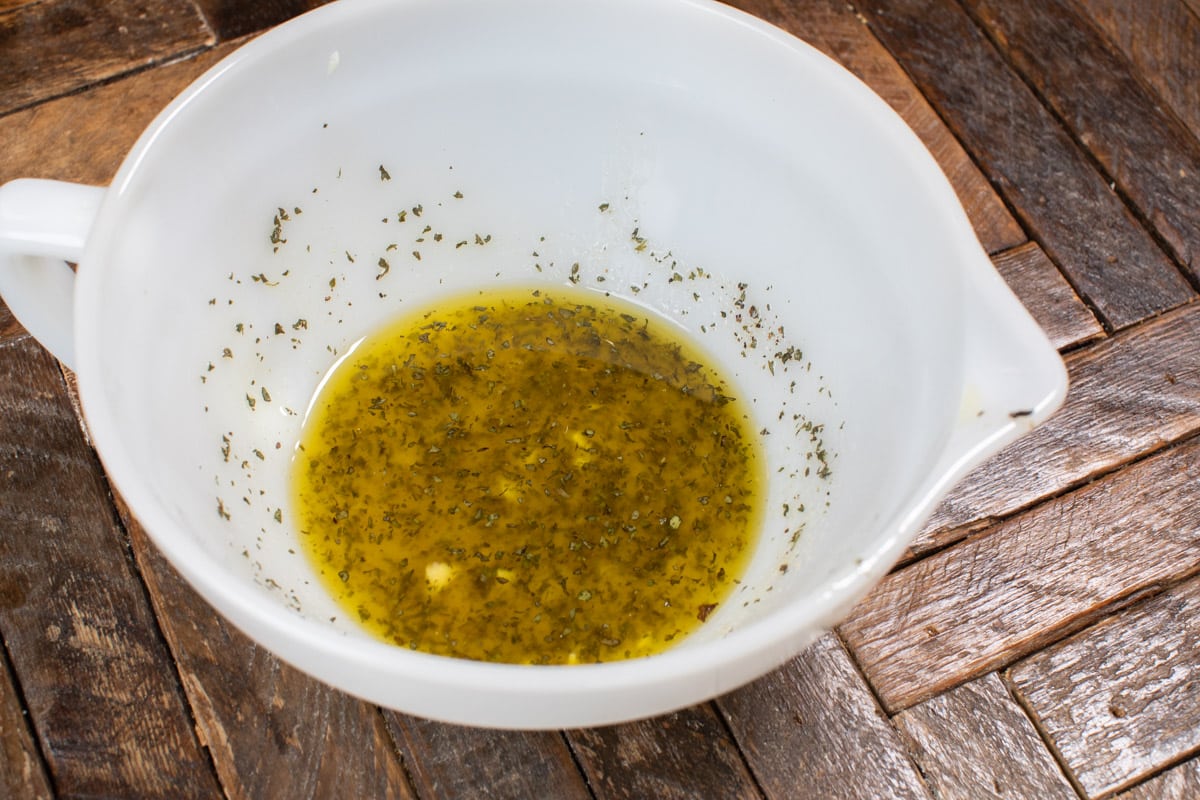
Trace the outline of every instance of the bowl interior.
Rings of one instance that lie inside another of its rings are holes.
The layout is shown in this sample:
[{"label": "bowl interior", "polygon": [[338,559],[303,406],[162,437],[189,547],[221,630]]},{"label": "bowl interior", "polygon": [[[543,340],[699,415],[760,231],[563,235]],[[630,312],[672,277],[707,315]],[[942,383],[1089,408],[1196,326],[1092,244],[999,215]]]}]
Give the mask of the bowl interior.
[{"label": "bowl interior", "polygon": [[102,399],[120,485],[165,551],[195,553],[184,569],[245,590],[266,606],[302,616],[352,647],[367,637],[332,606],[297,545],[287,500],[287,469],[307,405],[322,376],[355,340],[387,319],[441,297],[501,285],[569,285],[630,300],[683,328],[748,398],[767,449],[772,478],[763,539],[746,581],[684,650],[749,626],[779,624],[781,635],[813,623],[842,580],[895,536],[895,521],[946,442],[961,392],[960,284],[940,207],[921,198],[931,184],[928,159],[914,138],[866,90],[813,50],[731,11],[689,2],[359,2],[312,15],[252,43],[199,82],[144,138],[120,174],[102,216],[109,227],[90,244],[84,267],[104,375],[88,392]]}]

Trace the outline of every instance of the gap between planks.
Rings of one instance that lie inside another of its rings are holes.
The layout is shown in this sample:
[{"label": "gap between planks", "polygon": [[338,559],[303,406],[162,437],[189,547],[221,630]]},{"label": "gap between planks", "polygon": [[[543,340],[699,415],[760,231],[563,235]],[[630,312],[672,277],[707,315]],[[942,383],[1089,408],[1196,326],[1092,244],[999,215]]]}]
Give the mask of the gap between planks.
[{"label": "gap between planks", "polygon": [[1196,290],[1124,203],[1115,197],[1089,154],[1081,149],[1019,74],[1014,74],[989,38],[954,0],[860,0],[856,7],[870,19],[872,29],[915,80],[971,152],[1028,229],[1111,331],[1125,328],[1194,299]]},{"label": "gap between planks", "polygon": [[[1009,64],[1073,139],[1080,150],[1091,157],[1097,170],[1108,179],[1110,186],[1195,288],[1200,287],[1200,264],[1194,264],[1194,255],[1200,252],[1200,143],[1145,85],[1133,71],[1129,60],[1122,58],[1079,9],[1060,0],[1039,0],[1035,3],[996,2],[992,0],[961,0],[973,20],[987,35]],[[1102,105],[1091,100],[1101,96]]]},{"label": "gap between planks", "polygon": [[[7,408],[6,473],[0,486],[12,503],[0,505],[12,524],[5,537],[5,641],[45,758],[58,790],[65,792],[160,794],[169,789],[180,795],[209,796],[217,784],[206,754],[201,753],[178,678],[154,617],[94,452],[84,443],[57,364],[29,338],[22,338],[0,346],[0,362],[10,377],[0,401]],[[28,458],[27,436],[36,439],[42,458]],[[79,723],[81,719],[108,719],[109,729]]]},{"label": "gap between planks", "polygon": [[20,6],[0,16],[0,29],[8,34],[0,58],[11,81],[0,87],[0,115],[41,104],[49,99],[66,96],[139,68],[159,64],[170,58],[210,47],[217,40],[195,5],[167,0],[112,0],[102,4],[77,2],[73,0],[44,0],[36,4]]},{"label": "gap between planks", "polygon": [[1008,679],[1088,797],[1104,797],[1130,787],[1195,756],[1200,750],[1200,618],[1200,579],[1192,578],[1179,582],[1010,667]]},{"label": "gap between planks", "polygon": [[897,712],[986,672],[1002,668],[1174,583],[1200,573],[1200,437],[1194,437],[1134,465],[1021,515],[976,538],[889,575],[839,628],[890,712]]}]

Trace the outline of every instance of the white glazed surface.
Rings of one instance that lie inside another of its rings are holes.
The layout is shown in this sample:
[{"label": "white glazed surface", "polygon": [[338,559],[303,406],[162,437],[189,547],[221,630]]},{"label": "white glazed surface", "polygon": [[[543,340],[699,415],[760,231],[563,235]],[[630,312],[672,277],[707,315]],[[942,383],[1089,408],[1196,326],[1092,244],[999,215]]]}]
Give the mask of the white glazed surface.
[{"label": "white glazed surface", "polygon": [[[80,266],[76,289],[76,352],[84,410],[105,466],[158,546],[213,606],[282,658],[342,689],[404,711],[460,723],[532,729],[592,725],[658,714],[727,691],[782,663],[836,621],[896,559],[942,492],[971,465],[1046,416],[1061,402],[1066,383],[1057,355],[991,269],[947,183],[912,133],[858,81],[800,42],[732,10],[693,0],[358,2],[335,3],[256,40],[224,61],[169,107],[140,140],[105,198]],[[379,323],[437,298],[501,284],[569,286],[573,274],[582,288],[619,295],[677,323],[717,360],[752,403],[774,473],[762,543],[744,583],[694,638],[653,659],[578,667],[492,665],[427,656],[375,641],[330,603],[302,554],[288,507],[287,468],[309,398],[338,355]],[[832,476],[816,478],[815,442],[799,424],[820,423]],[[793,345],[805,355],[786,364],[775,355]]]}]

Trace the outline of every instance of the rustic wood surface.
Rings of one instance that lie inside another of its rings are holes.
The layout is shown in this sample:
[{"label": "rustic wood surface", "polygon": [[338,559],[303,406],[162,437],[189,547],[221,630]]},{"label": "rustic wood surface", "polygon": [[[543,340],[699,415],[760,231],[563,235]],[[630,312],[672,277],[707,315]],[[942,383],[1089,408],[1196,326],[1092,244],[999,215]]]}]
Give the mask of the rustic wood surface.
[{"label": "rustic wood surface", "polygon": [[929,798],[930,792],[908,754],[905,741],[882,712],[867,683],[835,633],[830,633],[786,666],[716,701],[768,798],[783,800],[807,793],[814,797],[843,798],[869,797]]},{"label": "rustic wood surface", "polygon": [[896,715],[892,720],[911,742],[913,757],[939,797],[1001,798],[1024,797],[1046,800],[1076,797],[1074,790],[1041,740],[1037,731],[996,672],[946,692]]},{"label": "rustic wood surface", "polygon": [[53,797],[41,757],[25,718],[22,700],[18,693],[9,663],[5,662],[0,677],[0,746],[3,750],[3,766],[0,770],[0,795],[7,797],[35,798],[40,799]]},{"label": "rustic wood surface", "polygon": [[[837,628],[779,670],[712,702],[658,718],[597,729],[534,733],[467,729],[380,709],[327,687],[281,663],[214,614],[157,551],[109,485],[79,417],[72,378],[0,307],[0,797],[790,798],[1200,798],[1200,258],[1200,0],[737,0],[734,4],[805,39],[859,76],[899,112],[941,163],[998,270],[1065,356],[1072,382],[1066,407],[1046,425],[976,469],[941,503],[896,568]],[[256,33],[322,4],[312,0],[0,0],[0,178],[45,177],[105,185],[153,115],[196,76]]]},{"label": "rustic wood surface", "polygon": [[1099,624],[1089,630],[1034,655],[1012,668],[1012,682],[1070,771],[1089,795],[1099,795],[1129,786],[1155,771],[1162,760],[1200,749],[1200,581],[1190,580]]},{"label": "rustic wood surface", "polygon": [[[1165,242],[1178,264],[1195,280],[1200,268],[1200,143],[1155,96],[1145,91],[1134,67],[1066,0],[968,0],[966,6],[1004,47],[1013,64],[1035,88],[1078,141],[1084,142],[1113,182],[1114,188],[1127,194],[1133,207],[1145,217],[1152,231]],[[1072,90],[1086,80],[1096,93],[1085,97]]]},{"label": "rustic wood surface", "polygon": [[[1140,221],[1141,214],[1112,189],[1112,177],[1100,171],[1094,154],[1082,148],[1038,94],[1010,66],[1011,55],[999,49],[956,0],[868,0],[860,8],[882,41],[916,80],[1043,248],[1110,328],[1121,328],[1193,299],[1195,291]],[[1074,91],[1092,90],[1091,98],[1099,104],[1110,102],[1092,79],[1074,83]]]},{"label": "rustic wood surface", "polygon": [[216,38],[191,0],[112,0],[103,3],[86,0],[44,0],[0,14],[0,42],[5,81],[0,87],[0,114],[34,104],[160,62],[211,46]]},{"label": "rustic wood surface", "polygon": [[726,797],[753,798],[759,795],[754,780],[737,747],[729,738],[721,719],[710,705],[703,705],[653,719],[587,730],[572,731],[569,736],[589,784],[599,796],[630,799],[650,797],[680,800],[704,796],[717,786]]},{"label": "rustic wood surface", "polygon": [[554,732],[533,732],[467,728],[403,715],[388,710],[385,714],[421,797],[468,797],[481,795],[481,786],[497,797],[553,797],[567,800],[590,797],[585,778],[578,769],[563,734]]},{"label": "rustic wood surface", "polygon": [[1146,781],[1119,795],[1122,800],[1186,800],[1200,796],[1200,760],[1192,759],[1151,779]]},{"label": "rustic wood surface", "polygon": [[1032,241],[993,256],[994,265],[1045,332],[1055,346],[1061,350],[1085,343],[1103,336],[1104,330],[1092,312],[1082,301],[1045,253]]},{"label": "rustic wood surface", "polygon": [[6,388],[0,406],[0,481],[0,621],[12,666],[56,789],[66,794],[143,794],[149,796],[208,797],[216,787],[208,756],[197,740],[176,665],[171,659],[135,568],[94,453],[85,444],[58,365],[30,338],[23,337],[0,347],[0,383]]},{"label": "rustic wood surface", "polygon": [[1136,4],[1121,0],[1079,0],[1084,12],[1112,44],[1117,47],[1134,67],[1137,73],[1161,98],[1164,102],[1195,134],[1200,135],[1200,0],[1144,0]]},{"label": "rustic wood surface", "polygon": [[1037,506],[957,545],[891,573],[840,628],[884,703],[890,710],[899,710],[975,676],[1004,665],[1107,613],[1109,607],[1154,587],[1186,578],[1200,569],[1200,441],[1196,439]]}]

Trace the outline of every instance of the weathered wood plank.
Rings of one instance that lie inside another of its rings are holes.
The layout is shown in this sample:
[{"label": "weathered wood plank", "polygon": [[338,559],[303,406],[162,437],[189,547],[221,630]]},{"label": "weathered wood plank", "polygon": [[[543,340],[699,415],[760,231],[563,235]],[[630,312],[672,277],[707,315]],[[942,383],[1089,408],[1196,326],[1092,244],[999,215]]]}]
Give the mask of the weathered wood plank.
[{"label": "weathered wood plank", "polygon": [[798,796],[828,798],[927,798],[931,795],[906,752],[898,734],[883,715],[870,690],[835,634],[828,634],[782,668],[717,701],[760,786],[770,798],[784,800]]},{"label": "weathered wood plank", "polygon": [[1121,800],[1192,800],[1200,796],[1200,757],[1193,757],[1192,759],[1152,778],[1120,795]]},{"label": "weathered wood plank", "polygon": [[485,797],[496,800],[541,797],[569,800],[592,797],[561,734],[550,732],[529,732],[467,728],[386,711],[384,715],[395,739],[404,753],[419,795],[423,797]]},{"label": "weathered wood plank", "polygon": [[211,45],[215,40],[195,5],[187,0],[112,0],[102,3],[79,0],[45,0],[0,14],[0,73],[6,77],[0,85],[0,114],[56,97],[144,66]]},{"label": "weathered wood plank", "polygon": [[869,0],[858,5],[875,31],[941,113],[1038,241],[1109,327],[1118,330],[1190,300],[1196,294],[1180,272],[1114,192],[1104,177],[1022,80],[1008,68],[1002,57],[954,0]]},{"label": "weathered wood plank", "polygon": [[1076,793],[1024,712],[996,673],[991,673],[898,714],[892,721],[909,740],[914,758],[937,797],[945,798],[1036,798],[1040,800],[1077,799]]},{"label": "weathered wood plank", "polygon": [[862,80],[893,107],[928,147],[954,187],[985,249],[995,252],[1021,244],[1027,237],[978,168],[897,62],[871,33],[848,4],[839,0],[741,0],[735,4],[808,42],[841,63]]},{"label": "weathered wood plank", "polygon": [[1046,333],[1055,347],[1061,349],[1081,344],[1105,335],[1102,326],[1039,246],[1031,242],[995,255],[992,259],[997,269]]},{"label": "weathered wood plank", "polygon": [[27,798],[31,800],[48,800],[53,796],[44,764],[26,720],[7,660],[0,656],[0,797],[13,798]]},{"label": "weathered wood plank", "polygon": [[1150,599],[1014,666],[1010,678],[1077,780],[1091,798],[1113,793],[1200,749],[1200,580],[1192,580]]},{"label": "weathered wood plank", "polygon": [[24,328],[16,321],[11,312],[0,299],[0,345],[11,339],[17,338],[26,334]]},{"label": "weathered wood plank", "polygon": [[568,734],[591,786],[599,798],[653,798],[685,800],[700,797],[757,798],[761,796],[734,743],[711,705],[705,704],[656,718],[622,725],[572,731]]},{"label": "weathered wood plank", "polygon": [[1200,0],[1140,0],[1136,4],[1124,0],[1075,0],[1092,20],[1137,68],[1141,78],[1154,89],[1196,136],[1200,137]]},{"label": "weathered wood plank", "polygon": [[1131,66],[1095,28],[1088,24],[1076,6],[1063,0],[966,0],[966,5],[1002,46],[1010,59],[1100,163],[1195,281],[1200,279],[1200,141],[1147,90]]},{"label": "weathered wood plank", "polygon": [[1114,606],[1156,585],[1182,579],[1200,570],[1200,437],[1192,440],[1017,516],[985,534],[928,557],[890,575],[855,609],[840,630],[887,709],[898,711],[1033,652],[1113,610]]},{"label": "weathered wood plank", "polygon": [[48,178],[106,186],[140,134],[169,101],[220,58],[234,50],[238,42],[205,51],[190,58],[126,77],[104,85],[0,118],[0,183],[23,177]]},{"label": "weathered wood plank", "polygon": [[188,586],[153,545],[122,504],[121,510],[158,616],[178,666],[196,718],[196,729],[208,748],[223,788],[230,798],[320,798],[324,797],[373,798],[408,798],[413,796],[404,770],[379,711],[372,706],[333,689],[287,665],[230,626]]},{"label": "weathered wood plank", "polygon": [[1200,353],[1194,345],[1200,335],[1200,304],[1194,304],[1071,354],[1066,359],[1071,381],[1065,406],[1044,425],[971,472],[939,506],[909,549],[913,555],[960,540],[968,530],[981,527],[994,518],[1004,517],[1200,429]]},{"label": "weathered wood plank", "polygon": [[19,339],[0,346],[0,570],[0,626],[55,788],[64,795],[160,797],[213,797],[220,793],[208,760],[196,738],[177,676],[127,551],[128,541],[118,526],[95,456],[85,444],[56,364],[30,339]]},{"label": "weathered wood plank", "polygon": [[242,36],[277,25],[291,18],[324,4],[330,0],[261,0],[251,3],[244,0],[193,0],[199,7],[211,27],[222,41]]}]

